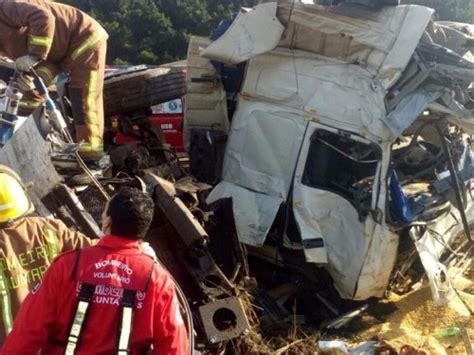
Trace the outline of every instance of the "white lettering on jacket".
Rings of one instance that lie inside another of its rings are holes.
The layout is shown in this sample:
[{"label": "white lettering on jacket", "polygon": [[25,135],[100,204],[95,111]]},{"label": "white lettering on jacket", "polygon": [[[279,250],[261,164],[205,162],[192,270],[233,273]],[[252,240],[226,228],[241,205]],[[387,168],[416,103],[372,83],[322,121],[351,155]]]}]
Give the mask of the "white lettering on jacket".
[{"label": "white lettering on jacket", "polygon": [[93,276],[95,279],[106,279],[117,280],[123,283],[128,284],[131,282],[130,278],[110,272],[95,272],[94,271]]},{"label": "white lettering on jacket", "polygon": [[111,265],[118,268],[119,269],[124,271],[129,276],[133,274],[133,270],[127,265],[117,260],[104,260],[96,263],[95,262],[95,267],[96,269],[100,269],[105,267]]},{"label": "white lettering on jacket", "polygon": [[[92,302],[96,304],[106,304],[110,305],[119,306],[123,295],[123,288],[121,288],[109,285],[96,285],[94,294]],[[146,297],[146,292],[137,291],[136,298],[137,302],[135,307],[140,310],[143,306],[143,302]],[[81,285],[79,282],[76,289],[76,297],[80,291]]]}]

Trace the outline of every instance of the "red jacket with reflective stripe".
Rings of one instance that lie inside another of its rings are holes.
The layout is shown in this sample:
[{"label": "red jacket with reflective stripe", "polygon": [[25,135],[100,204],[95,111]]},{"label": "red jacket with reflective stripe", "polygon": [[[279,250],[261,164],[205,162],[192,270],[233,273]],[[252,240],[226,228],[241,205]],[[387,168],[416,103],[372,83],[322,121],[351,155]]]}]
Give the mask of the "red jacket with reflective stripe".
[{"label": "red jacket with reflective stripe", "polygon": [[46,273],[41,286],[25,300],[15,321],[14,326],[1,351],[2,354],[37,354],[40,349],[43,354],[63,354],[72,319],[76,308],[80,280],[97,285],[93,299],[76,353],[81,354],[107,354],[114,353],[116,349],[119,323],[119,304],[123,288],[132,289],[142,288],[145,281],[150,279],[146,289],[137,293],[137,303],[134,313],[132,332],[130,344],[131,354],[141,354],[152,345],[156,354],[188,354],[188,337],[176,297],[174,285],[168,273],[157,264],[151,265],[149,257],[139,252],[139,242],[114,236],[106,236],[96,246],[83,249],[75,270],[77,251],[65,253],[56,259]]}]

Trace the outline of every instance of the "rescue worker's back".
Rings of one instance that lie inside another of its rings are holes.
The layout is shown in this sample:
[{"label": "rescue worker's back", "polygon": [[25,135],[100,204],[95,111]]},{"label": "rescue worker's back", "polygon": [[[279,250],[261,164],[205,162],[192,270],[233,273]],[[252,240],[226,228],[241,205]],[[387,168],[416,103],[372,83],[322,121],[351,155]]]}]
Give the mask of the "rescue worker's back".
[{"label": "rescue worker's back", "polygon": [[58,257],[47,271],[41,286],[26,299],[15,321],[14,327],[2,349],[1,354],[36,354],[40,351],[45,354],[96,354],[122,353],[138,354],[145,353],[152,346],[155,354],[189,354],[187,331],[181,316],[173,282],[169,274],[150,257],[141,253],[139,249],[139,242],[148,228],[153,215],[153,204],[150,198],[136,189],[127,188],[121,190],[108,204],[103,222],[104,231],[109,233],[95,246],[77,251],[72,251]]}]

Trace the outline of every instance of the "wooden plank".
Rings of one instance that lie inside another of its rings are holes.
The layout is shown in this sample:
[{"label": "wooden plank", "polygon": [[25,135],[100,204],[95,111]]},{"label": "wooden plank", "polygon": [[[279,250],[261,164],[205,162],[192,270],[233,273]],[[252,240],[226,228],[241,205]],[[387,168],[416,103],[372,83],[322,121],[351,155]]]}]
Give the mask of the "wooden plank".
[{"label": "wooden plank", "polygon": [[25,184],[32,184],[29,188],[29,194],[33,202],[36,206],[40,206],[40,200],[45,196],[61,181],[61,177],[57,173],[51,161],[49,151],[49,145],[42,137],[31,115],[26,121],[19,121],[15,134],[12,138],[4,147],[0,148],[0,163],[9,167],[15,171],[22,179]]}]

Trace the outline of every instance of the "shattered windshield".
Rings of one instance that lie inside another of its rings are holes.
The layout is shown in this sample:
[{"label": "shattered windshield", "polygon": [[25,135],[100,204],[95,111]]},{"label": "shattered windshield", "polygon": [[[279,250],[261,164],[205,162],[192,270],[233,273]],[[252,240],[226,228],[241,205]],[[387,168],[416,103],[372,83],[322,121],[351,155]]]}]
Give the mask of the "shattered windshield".
[{"label": "shattered windshield", "polygon": [[346,198],[356,207],[361,217],[365,218],[370,208],[370,204],[373,184],[377,166],[380,158],[380,153],[375,145],[371,144],[365,144],[343,136],[322,130],[318,130],[313,134],[302,181],[305,185],[334,192]]}]

